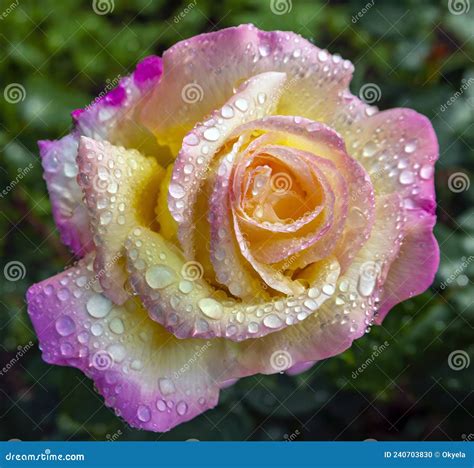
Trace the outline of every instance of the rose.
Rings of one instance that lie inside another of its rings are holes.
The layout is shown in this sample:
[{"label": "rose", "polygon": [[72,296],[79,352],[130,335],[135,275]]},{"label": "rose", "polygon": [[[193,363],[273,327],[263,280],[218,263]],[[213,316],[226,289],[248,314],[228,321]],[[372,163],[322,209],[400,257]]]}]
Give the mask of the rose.
[{"label": "rose", "polygon": [[[248,25],[199,36],[175,45],[160,58],[148,57],[112,91],[84,111],[73,111],[74,131],[60,140],[39,143],[55,219],[64,241],[80,259],[76,265],[54,277],[31,287],[28,293],[29,312],[47,362],[78,367],[91,377],[108,404],[131,425],[162,432],[216,405],[219,389],[248,374],[304,371],[316,361],[343,352],[374,323],[380,323],[393,305],[428,288],[438,264],[438,247],[432,233],[435,202],[432,171],[438,150],[434,131],[426,118],[406,108],[379,112],[348,92],[353,65],[291,33],[264,32]],[[190,85],[199,91],[199,99],[188,98]]]}]

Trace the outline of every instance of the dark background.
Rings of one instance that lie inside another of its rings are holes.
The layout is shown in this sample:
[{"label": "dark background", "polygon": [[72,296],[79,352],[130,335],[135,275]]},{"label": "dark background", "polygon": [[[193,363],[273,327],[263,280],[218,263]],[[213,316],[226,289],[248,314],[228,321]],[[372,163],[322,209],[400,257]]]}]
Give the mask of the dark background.
[{"label": "dark background", "polygon": [[[0,439],[45,440],[401,440],[474,440],[472,376],[474,306],[472,275],[474,271],[474,189],[470,185],[474,166],[473,147],[474,79],[473,54],[474,6],[468,1],[376,1],[362,13],[367,1],[315,1],[293,0],[289,13],[274,14],[270,0],[199,0],[184,14],[188,1],[115,0],[112,11],[102,16],[94,12],[91,1],[0,1],[0,188],[11,187],[7,194],[0,194],[0,368],[12,363],[0,376]],[[351,61],[357,66],[351,88],[355,95],[364,83],[376,83],[381,92],[377,105],[382,109],[400,106],[411,107],[431,118],[440,141],[440,158],[437,165],[438,223],[435,231],[441,247],[441,266],[433,287],[427,292],[394,308],[381,327],[376,327],[344,354],[319,363],[306,373],[293,377],[282,375],[249,377],[222,392],[219,407],[163,435],[132,430],[103,405],[91,382],[75,369],[51,366],[42,362],[23,298],[27,287],[62,270],[74,261],[61,242],[53,222],[35,141],[62,137],[71,128],[70,110],[87,105],[117,75],[126,76],[140,59],[152,53],[159,54],[181,38],[250,21],[264,29],[294,30],[318,45]],[[23,267],[16,282],[7,279],[4,273],[6,263],[19,261]],[[385,340],[390,344],[360,375],[353,374]],[[25,93],[15,102],[5,98],[7,85],[19,83]],[[281,0],[287,10],[290,1]]]}]

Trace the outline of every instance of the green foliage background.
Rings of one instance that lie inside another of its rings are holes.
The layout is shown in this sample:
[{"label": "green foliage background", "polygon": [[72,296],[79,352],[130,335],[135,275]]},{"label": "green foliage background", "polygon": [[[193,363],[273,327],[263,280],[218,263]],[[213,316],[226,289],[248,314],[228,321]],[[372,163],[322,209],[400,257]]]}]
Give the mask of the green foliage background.
[{"label": "green foliage background", "polygon": [[[0,368],[16,356],[18,346],[36,343],[9,372],[0,376],[0,438],[30,440],[188,440],[350,440],[473,439],[472,365],[458,372],[448,367],[448,355],[460,349],[474,360],[473,331],[474,262],[468,260],[474,252],[474,188],[456,194],[448,188],[449,175],[461,171],[472,181],[474,162],[474,85],[463,91],[444,112],[440,108],[474,76],[473,57],[474,4],[466,14],[452,14],[448,1],[408,0],[376,1],[356,23],[350,19],[368,3],[356,1],[293,0],[291,13],[280,15],[272,14],[269,0],[197,0],[196,6],[177,23],[173,18],[190,3],[186,1],[115,0],[113,12],[103,16],[95,14],[90,1],[22,0],[12,9],[10,0],[0,0],[0,12],[11,11],[0,18],[0,188],[8,186],[22,168],[34,167],[0,202],[1,299],[0,304]],[[314,368],[298,376],[277,375],[248,377],[222,392],[219,407],[163,435],[132,430],[105,407],[90,381],[75,369],[49,366],[42,361],[25,307],[25,291],[29,285],[57,273],[73,262],[70,253],[60,244],[42,176],[36,140],[59,138],[70,130],[70,110],[86,105],[103,90],[107,80],[130,73],[139,59],[152,53],[160,53],[177,41],[199,33],[251,21],[260,28],[292,30],[357,64],[351,88],[356,95],[365,82],[377,83],[381,90],[380,108],[410,107],[430,117],[440,140],[440,155],[436,176],[439,220],[436,230],[442,253],[440,270],[431,290],[394,308],[382,326],[376,327],[342,355],[319,363]],[[3,265],[12,260],[23,262],[27,276],[16,282],[4,280]],[[6,102],[2,92],[9,83],[22,83],[27,97],[17,105]],[[390,346],[360,375],[353,379],[353,372],[386,340]]]}]

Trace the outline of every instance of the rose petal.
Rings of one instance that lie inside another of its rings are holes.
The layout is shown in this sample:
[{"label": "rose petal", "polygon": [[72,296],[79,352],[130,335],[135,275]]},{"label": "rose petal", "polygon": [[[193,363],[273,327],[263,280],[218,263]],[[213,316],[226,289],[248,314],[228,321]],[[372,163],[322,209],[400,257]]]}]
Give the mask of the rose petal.
[{"label": "rose petal", "polygon": [[[40,141],[39,144],[45,178],[53,209],[53,216],[60,232],[62,241],[71,248],[77,256],[81,257],[91,250],[93,245],[90,233],[87,212],[82,200],[82,192],[76,181],[78,170],[76,162],[79,140],[82,135],[130,147],[144,148],[153,154],[160,154],[153,136],[132,117],[135,108],[141,99],[145,99],[151,88],[159,80],[161,73],[148,73],[148,79],[143,79],[138,86],[132,76],[120,79],[119,85],[84,108],[72,112],[75,128],[69,135],[57,141]],[[154,61],[156,70],[156,62],[162,60],[158,57],[148,58],[143,61]],[[143,67],[141,61],[137,67],[138,74]]]},{"label": "rose petal", "polygon": [[104,294],[115,303],[122,304],[130,297],[124,287],[127,277],[124,267],[122,253],[124,243],[131,228],[139,224],[150,226],[154,223],[155,216],[154,212],[160,181],[164,171],[153,158],[146,158],[137,151],[114,146],[107,142],[98,141],[85,137],[81,137],[77,162],[79,167],[78,181],[84,193],[89,214],[90,224],[96,251],[95,271],[104,290]]},{"label": "rose petal", "polygon": [[[345,223],[345,229],[340,237],[336,246],[336,255],[343,271],[350,263],[352,259],[367,240],[372,228],[374,215],[374,195],[371,182],[364,168],[355,160],[348,155],[343,141],[337,132],[323,124],[298,117],[297,123],[293,117],[283,116],[273,116],[259,120],[256,120],[243,125],[234,131],[234,137],[244,132],[254,130],[267,131],[273,134],[279,134],[282,142],[288,146],[308,152],[332,161],[346,180],[349,197],[348,214]],[[326,253],[324,248],[319,249],[318,244],[301,257],[304,266],[320,258]]]},{"label": "rose petal", "polygon": [[[222,109],[215,111],[207,121],[198,125],[184,138],[182,148],[174,164],[172,180],[170,184],[168,201],[170,212],[179,225],[179,239],[186,257],[192,259],[194,250],[193,239],[194,210],[197,196],[204,178],[211,162],[219,148],[227,141],[228,137],[234,128],[253,119],[262,117],[275,108],[278,94],[286,78],[284,74],[271,72],[252,77],[249,81],[242,85],[234,96],[230,98]],[[262,104],[258,104],[258,95],[261,91],[268,95],[268,100]]]},{"label": "rose petal", "polygon": [[401,194],[404,200],[405,207],[409,210],[420,208],[432,214],[436,205],[434,186],[434,164],[438,156],[438,145],[435,133],[430,122],[426,117],[408,109],[391,109],[377,114],[360,121],[347,137],[347,145],[350,151],[366,169],[369,174],[377,194],[397,192]]},{"label": "rose petal", "polygon": [[352,64],[315,46],[297,34],[279,31],[269,32],[262,31],[250,25],[235,27],[197,36],[178,43],[163,54],[163,76],[159,86],[155,89],[151,98],[143,108],[142,121],[157,137],[159,143],[170,145],[173,151],[177,152],[184,136],[194,125],[215,109],[220,108],[236,88],[244,81],[263,72],[285,72],[289,77],[282,92],[278,113],[288,115],[299,115],[316,120],[323,121],[333,115],[339,107],[344,106],[345,98],[343,91],[347,89],[353,70]]},{"label": "rose petal", "polygon": [[433,227],[436,221],[436,217],[421,210],[414,210],[407,213],[408,217],[406,230],[402,246],[398,257],[392,265],[385,281],[380,310],[376,320],[377,324],[382,323],[383,319],[393,306],[407,299],[422,293],[431,285],[439,265],[439,249],[438,244],[433,234]]},{"label": "rose petal", "polygon": [[403,210],[401,200],[397,193],[380,197],[377,201],[374,226],[371,237],[358,253],[345,273],[338,280],[335,293],[319,308],[317,313],[310,316],[303,322],[257,340],[248,340],[240,343],[240,366],[259,372],[269,374],[289,369],[302,363],[313,362],[339,354],[350,347],[354,339],[361,337],[374,321],[374,316],[377,312],[384,281],[390,266],[399,253],[403,230]]},{"label": "rose petal", "polygon": [[234,374],[238,373],[235,369],[233,344],[222,340],[205,341],[196,339],[178,340],[159,325],[151,321],[137,300],[129,300],[122,306],[115,306],[102,294],[92,267],[93,257],[89,255],[73,267],[54,277],[32,286],[28,292],[28,303],[29,313],[40,343],[44,360],[52,364],[76,367],[94,380],[95,387],[104,398],[106,405],[110,407],[131,426],[152,431],[166,431],[175,426],[194,417],[217,404],[219,389]]},{"label": "rose petal", "polygon": [[222,291],[216,290],[198,275],[190,279],[187,270],[193,262],[185,262],[180,252],[159,234],[138,226],[132,232],[126,245],[131,284],[144,303],[152,319],[163,325],[176,336],[180,338],[197,337],[206,338],[225,337],[235,341],[264,336],[305,319],[319,308],[334,292],[334,285],[339,275],[339,267],[337,261],[330,257],[320,264],[311,288],[307,290],[301,295],[282,299],[277,298],[269,302],[241,303],[230,298]]},{"label": "rose petal", "polygon": [[76,161],[78,145],[78,135],[74,133],[55,141],[40,141],[39,146],[44,172],[43,176],[47,184],[54,219],[60,233],[62,242],[71,248],[74,253],[79,257],[83,256],[93,248],[92,236],[89,230],[89,222],[86,208],[82,201],[82,192],[76,181],[78,171]]}]

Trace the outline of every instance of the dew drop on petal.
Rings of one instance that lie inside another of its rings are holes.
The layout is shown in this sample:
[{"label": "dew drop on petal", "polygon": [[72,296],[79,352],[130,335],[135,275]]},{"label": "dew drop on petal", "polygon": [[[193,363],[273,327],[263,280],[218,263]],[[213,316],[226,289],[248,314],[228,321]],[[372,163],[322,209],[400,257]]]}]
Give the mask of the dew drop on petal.
[{"label": "dew drop on petal", "polygon": [[212,319],[216,319],[216,320],[221,318],[223,314],[223,309],[220,303],[215,300],[211,298],[204,298],[198,301],[198,305],[203,314]]},{"label": "dew drop on petal", "polygon": [[209,127],[211,128],[207,128],[204,132],[203,135],[206,140],[213,142],[213,141],[217,141],[220,136],[220,134],[219,130],[215,127]]},{"label": "dew drop on petal", "polygon": [[151,417],[151,412],[148,406],[144,405],[140,405],[137,410],[137,416],[139,420],[143,422],[147,422],[150,421]]},{"label": "dew drop on petal", "polygon": [[181,401],[177,404],[176,410],[179,415],[182,416],[187,412],[188,407],[186,403],[187,402]]},{"label": "dew drop on petal", "polygon": [[90,315],[95,318],[104,318],[110,311],[112,307],[112,302],[108,299],[102,295],[97,293],[90,297],[86,305],[86,308],[89,314]]},{"label": "dew drop on petal", "polygon": [[270,314],[263,319],[263,324],[267,327],[273,329],[278,328],[282,325],[282,321],[281,320],[278,316],[274,314]]},{"label": "dew drop on petal", "polygon": [[75,323],[70,317],[63,315],[56,320],[55,325],[56,331],[62,336],[68,336],[72,334],[75,330]]},{"label": "dew drop on petal", "polygon": [[168,286],[174,282],[175,278],[175,274],[173,270],[165,265],[155,265],[149,268],[148,268],[145,274],[145,279],[147,283],[151,288],[156,289],[162,289]]}]

